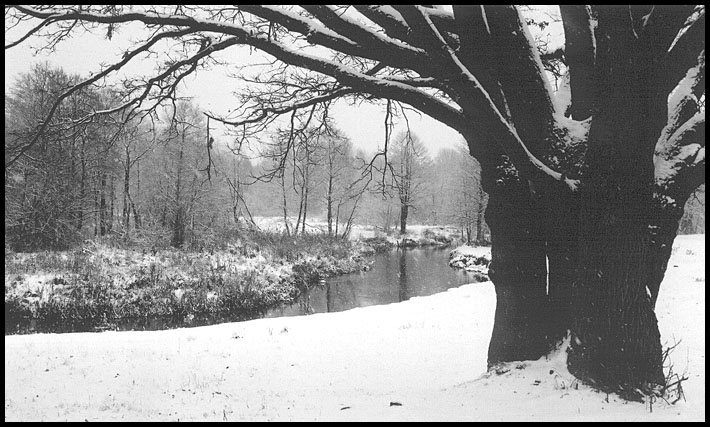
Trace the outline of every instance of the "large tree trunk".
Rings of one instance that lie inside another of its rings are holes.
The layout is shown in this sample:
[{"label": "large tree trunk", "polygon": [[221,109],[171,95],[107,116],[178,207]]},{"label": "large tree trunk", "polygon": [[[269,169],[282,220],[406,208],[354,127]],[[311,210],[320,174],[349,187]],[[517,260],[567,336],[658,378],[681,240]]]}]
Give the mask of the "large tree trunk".
[{"label": "large tree trunk", "polygon": [[550,189],[541,195],[540,205],[542,209],[540,213],[540,219],[545,230],[548,283],[548,300],[550,305],[551,335],[553,339],[559,339],[565,336],[572,323],[572,300],[571,287],[577,267],[579,243],[579,227],[580,205],[579,196],[571,193],[564,188]]},{"label": "large tree trunk", "polygon": [[[495,49],[490,50],[491,60],[477,72],[484,78],[487,71],[497,74],[500,87],[481,79],[501,114],[510,117],[516,132],[533,154],[562,173],[561,182],[567,177],[582,178],[582,189],[574,195],[563,185],[536,179],[527,170],[525,177],[534,180],[529,187],[517,177],[517,169],[486,154],[474,139],[500,139],[504,136],[473,131],[468,140],[471,153],[482,161],[485,188],[490,196],[486,213],[493,243],[490,276],[496,287],[497,301],[495,322],[489,352],[489,366],[501,361],[538,358],[569,329],[572,335],[569,365],[574,375],[607,390],[624,391],[631,398],[635,389],[649,391],[664,381],[660,338],[654,304],[676,231],[678,215],[667,209],[654,209],[654,146],[666,119],[668,89],[657,79],[666,71],[657,62],[676,34],[660,28],[659,35],[640,39],[628,12],[620,8],[606,8],[598,12],[596,56],[590,59],[586,43],[593,38],[588,10],[569,10],[582,32],[568,37],[582,49],[569,49],[571,65],[578,73],[572,87],[575,120],[594,116],[587,136],[583,130],[588,124],[569,121],[554,112],[537,57],[511,8],[463,9],[454,9],[457,19],[486,19]],[[467,52],[463,43],[459,52],[463,62],[475,68],[476,56]],[[652,35],[650,27],[664,22],[661,9],[644,31]],[[704,135],[704,116],[695,127],[685,130]],[[704,153],[686,159],[690,163],[703,163]],[[486,40],[487,34],[471,34],[472,39]],[[503,102],[494,97],[501,89],[506,98]],[[591,59],[595,69],[584,70]],[[685,198],[673,194],[677,204]]]},{"label": "large tree trunk", "polygon": [[664,382],[660,336],[649,285],[648,267],[651,261],[658,262],[652,251],[650,229],[654,175],[653,158],[655,144],[666,116],[667,100],[657,98],[656,90],[651,88],[648,58],[641,52],[629,50],[636,39],[627,25],[628,15],[616,10],[604,10],[599,31],[607,33],[598,46],[597,58],[598,68],[596,77],[600,93],[599,111],[594,116],[588,139],[587,161],[589,171],[582,194],[579,265],[572,287],[573,318],[571,351],[569,359],[570,370],[578,377],[613,391],[621,390],[628,397],[638,397],[638,388],[647,393]]},{"label": "large tree trunk", "polygon": [[639,189],[626,191],[616,197],[610,186],[618,186],[619,182],[611,182],[609,187],[598,181],[595,189],[590,189],[583,202],[579,269],[572,288],[572,304],[574,316],[572,328],[572,343],[569,364],[571,372],[577,376],[601,387],[607,387],[615,391],[625,389],[629,397],[636,395],[634,389],[647,386],[647,392],[655,385],[663,384],[662,352],[658,325],[651,296],[647,290],[648,276],[646,269],[652,256],[648,231],[644,219],[649,197]]},{"label": "large tree trunk", "polygon": [[495,286],[497,298],[495,320],[488,353],[488,367],[501,362],[536,359],[547,353],[552,343],[547,295],[545,251],[545,242],[542,225],[539,221],[539,208],[532,199],[527,184],[512,174],[504,177],[499,174],[503,169],[484,164],[483,169],[490,197],[486,210],[486,220],[491,230],[492,248],[492,262],[489,267],[489,275]]},{"label": "large tree trunk", "polygon": [[[495,285],[497,298],[495,321],[488,354],[488,366],[505,361],[537,359],[543,355],[571,329],[573,335],[570,368],[575,375],[600,387],[615,391],[630,385],[663,383],[660,336],[649,287],[662,279],[677,226],[677,217],[666,220],[674,227],[659,228],[656,245],[652,246],[647,227],[651,203],[650,184],[644,192],[637,186],[630,186],[621,193],[611,190],[631,181],[629,175],[610,181],[606,172],[599,172],[599,182],[590,177],[589,187],[581,197],[552,187],[533,192],[526,182],[509,177],[495,180],[496,186],[490,184],[491,166],[483,166],[489,180],[487,189],[490,196],[485,216],[491,230],[492,260],[488,274]],[[493,168],[495,174],[502,168]]]}]

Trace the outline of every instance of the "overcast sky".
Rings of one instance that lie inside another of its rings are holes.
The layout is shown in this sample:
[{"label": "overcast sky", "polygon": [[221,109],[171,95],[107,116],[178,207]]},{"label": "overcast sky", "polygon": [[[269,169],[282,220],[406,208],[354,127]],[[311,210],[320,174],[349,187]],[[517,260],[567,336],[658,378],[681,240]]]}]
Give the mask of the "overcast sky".
[{"label": "overcast sky", "polygon": [[[132,30],[130,26],[125,26],[109,41],[103,33],[91,34],[84,34],[61,43],[53,54],[40,53],[34,56],[32,47],[41,46],[41,40],[31,38],[18,46],[5,50],[5,90],[6,94],[20,73],[27,72],[34,63],[44,61],[63,68],[67,73],[77,73],[84,76],[97,71],[100,63],[109,64],[119,61],[122,53],[130,44]],[[335,119],[338,127],[351,139],[356,147],[371,153],[384,144],[384,107],[364,104],[358,107],[351,107],[342,102],[336,102],[331,109],[332,115]],[[207,72],[199,72],[195,75],[185,79],[185,84],[182,88],[182,95],[192,96],[202,109],[216,113],[225,113],[234,107],[234,99],[230,94],[239,87],[234,79],[230,79],[222,68]],[[425,115],[408,114],[409,124],[414,133],[418,135],[433,155],[441,148],[445,147],[450,148],[464,143],[459,133],[445,125]],[[232,63],[264,63],[267,56],[246,47],[234,47],[224,52],[225,59]],[[138,62],[121,71],[120,75],[150,72],[150,64]],[[6,43],[16,40],[19,36],[19,32],[6,33]],[[400,119],[396,124],[395,133],[405,128],[404,120]]]}]

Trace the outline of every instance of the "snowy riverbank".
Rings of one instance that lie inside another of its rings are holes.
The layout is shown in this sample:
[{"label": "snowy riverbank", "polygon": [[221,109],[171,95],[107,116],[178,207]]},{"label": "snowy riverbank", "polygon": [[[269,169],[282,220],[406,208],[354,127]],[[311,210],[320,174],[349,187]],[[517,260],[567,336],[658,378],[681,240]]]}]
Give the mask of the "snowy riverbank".
[{"label": "snowy riverbank", "polygon": [[705,236],[679,236],[659,297],[657,310],[664,346],[681,341],[672,357],[675,371],[688,371],[684,387],[686,399],[673,406],[658,401],[654,405],[626,402],[580,385],[577,389],[564,364],[564,352],[546,360],[525,363],[523,370],[514,368],[502,375],[485,375],[487,348],[493,321],[496,294],[490,282],[465,285],[447,292],[388,305],[359,308],[344,312],[297,317],[263,319],[204,327],[153,332],[118,332],[5,336],[5,421],[196,420],[456,420],[493,421],[534,420],[705,421]]}]

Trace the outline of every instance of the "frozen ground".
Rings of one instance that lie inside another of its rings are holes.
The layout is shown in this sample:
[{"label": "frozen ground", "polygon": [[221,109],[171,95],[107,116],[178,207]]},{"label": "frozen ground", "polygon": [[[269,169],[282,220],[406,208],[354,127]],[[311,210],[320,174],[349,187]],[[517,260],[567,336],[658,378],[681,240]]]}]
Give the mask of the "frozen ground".
[{"label": "frozen ground", "polygon": [[487,347],[494,315],[495,294],[491,283],[469,284],[443,293],[398,303],[302,317],[274,318],[197,328],[152,332],[118,332],[5,336],[5,421],[196,420],[414,420],[536,421],[595,420],[642,421],[705,421],[705,236],[679,236],[659,298],[658,313],[663,342],[670,344],[681,341],[672,357],[676,371],[687,372],[688,380],[683,383],[687,400],[671,406],[663,402],[649,404],[625,402],[576,384],[566,369],[563,352],[538,361],[512,365],[506,374],[488,376],[485,372]]}]

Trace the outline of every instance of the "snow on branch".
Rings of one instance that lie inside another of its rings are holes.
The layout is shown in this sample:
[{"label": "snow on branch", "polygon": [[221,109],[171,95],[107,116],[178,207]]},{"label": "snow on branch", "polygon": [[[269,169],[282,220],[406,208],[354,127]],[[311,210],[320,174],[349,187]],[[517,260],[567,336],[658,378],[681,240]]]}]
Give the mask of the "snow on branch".
[{"label": "snow on branch", "polygon": [[382,28],[388,36],[398,39],[404,42],[409,42],[408,34],[412,31],[401,15],[394,9],[390,6],[382,5],[375,5],[371,6],[361,5],[354,5],[355,9],[359,11],[364,16]]},{"label": "snow on branch", "polygon": [[705,12],[704,7],[700,12],[698,17],[690,26],[680,33],[669,50],[665,60],[665,78],[663,82],[665,86],[666,93],[670,92],[678,83],[690,68],[696,64],[699,53],[705,49]]},{"label": "snow on branch", "polygon": [[[289,30],[304,35],[308,42],[329,48],[335,51],[380,61],[386,61],[393,66],[418,70],[427,70],[430,62],[425,51],[408,46],[402,43],[389,42],[366,29],[337,16],[332,10],[327,11],[318,6],[306,7],[309,12],[315,12],[331,26],[326,28],[313,21],[275,6],[264,6],[251,5],[239,6],[242,10],[270,21],[279,23]],[[347,36],[353,36],[356,42]]]},{"label": "snow on branch", "polygon": [[427,55],[425,51],[401,42],[396,39],[387,38],[376,32],[371,30],[341,14],[337,13],[328,6],[322,5],[302,5],[301,7],[312,15],[330,29],[343,36],[356,42],[367,49],[387,49],[390,55],[413,55],[422,56]]},{"label": "snow on branch", "polygon": [[[476,120],[485,124],[485,130],[491,130],[492,135],[498,136],[497,140],[521,173],[530,179],[537,180],[542,176],[546,176],[555,180],[563,182],[574,192],[578,189],[579,181],[566,179],[563,174],[553,170],[533,154],[528,148],[510,122],[503,116],[479,81],[458,58],[431,20],[426,10],[417,6],[395,6],[396,10],[402,14],[410,26],[418,29],[418,33],[413,35],[416,44],[428,47],[428,51],[435,50],[442,61],[441,67],[446,69],[445,73],[452,73],[456,75],[461,83],[454,94],[460,95],[454,98],[466,111],[476,116]],[[532,56],[535,65],[540,72],[541,64],[535,50]],[[544,93],[549,96],[549,87],[541,81]]]},{"label": "snow on branch", "polygon": [[422,7],[411,5],[393,5],[394,9],[403,17],[410,28],[410,32],[409,37],[412,43],[430,52],[434,52],[440,55],[446,50],[446,43]]},{"label": "snow on branch", "polygon": [[696,114],[676,130],[670,138],[664,143],[657,147],[655,155],[662,158],[669,159],[677,155],[681,148],[688,145],[695,144],[701,147],[705,146],[705,115],[704,111]]},{"label": "snow on branch", "polygon": [[694,116],[679,128],[668,140],[657,145],[654,157],[654,173],[657,192],[670,197],[674,200],[683,200],[688,197],[690,192],[705,181],[705,115],[703,111]]},{"label": "snow on branch", "polygon": [[527,26],[518,9],[512,6],[485,6],[485,13],[492,39],[492,46],[497,46],[494,55],[495,70],[503,91],[506,96],[511,113],[512,121],[523,139],[538,140],[548,124],[553,120],[554,108],[552,101],[552,90],[546,76],[539,52]]},{"label": "snow on branch", "polygon": [[678,128],[700,110],[699,103],[699,98],[704,92],[704,79],[705,65],[704,50],[699,57],[697,65],[689,70],[684,78],[678,85],[669,97],[669,108],[667,125],[663,130],[658,144],[664,144]]},{"label": "snow on branch", "polygon": [[425,9],[427,14],[440,31],[443,31],[455,33],[456,31],[456,25],[455,20],[453,14],[445,10],[435,7]]}]

